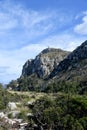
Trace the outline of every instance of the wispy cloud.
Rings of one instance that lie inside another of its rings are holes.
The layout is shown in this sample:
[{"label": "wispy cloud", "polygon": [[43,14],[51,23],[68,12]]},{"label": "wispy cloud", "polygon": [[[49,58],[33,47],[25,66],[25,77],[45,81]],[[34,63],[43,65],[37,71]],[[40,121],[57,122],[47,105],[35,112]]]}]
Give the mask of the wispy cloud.
[{"label": "wispy cloud", "polygon": [[87,35],[87,27],[86,29],[87,25],[87,12],[86,10],[83,14],[82,21],[78,24],[75,26],[74,31],[79,34],[86,35]]},{"label": "wispy cloud", "polygon": [[[53,25],[54,25],[53,22],[56,17],[55,18],[55,13],[51,11],[51,12],[49,11],[39,12],[35,10],[27,9],[26,9],[20,5],[16,5],[14,4],[10,1],[6,0],[5,2],[0,3],[0,8],[2,8],[2,10],[0,10],[0,31],[5,30],[3,31],[8,30],[9,32],[11,28],[16,30],[15,32],[18,33],[21,31],[22,31],[27,34],[27,32],[30,37],[31,35],[31,34],[35,36],[35,34],[39,33],[37,34],[40,34],[38,35],[45,34],[52,29]],[[11,31],[13,30],[10,31],[13,33],[15,33]]]},{"label": "wispy cloud", "polygon": [[0,66],[0,74],[2,74],[6,73],[6,71],[10,68],[7,66]]},{"label": "wispy cloud", "polygon": [[15,1],[9,0],[5,0],[7,1],[1,1],[0,4],[0,41],[4,44],[0,44],[0,47],[3,48],[7,49],[8,48],[13,48],[21,47],[21,45],[27,45],[30,41],[32,42],[38,39],[38,40],[45,36],[55,32],[55,31],[57,32],[67,24],[65,23],[69,23],[72,19],[72,16],[71,18],[70,16],[68,20],[68,15],[65,14],[67,13],[61,13],[60,11],[56,10],[52,10],[50,9],[38,11],[32,9],[26,8],[22,5],[19,3],[20,4],[15,4]]},{"label": "wispy cloud", "polygon": [[[7,0],[3,1],[4,0],[0,1],[0,81],[3,82],[7,82],[13,79],[14,79],[18,78],[21,74],[22,67],[24,63],[25,63],[27,59],[33,58],[44,49],[48,47],[59,48],[71,51],[83,41],[81,40],[86,40],[83,38],[77,38],[74,34],[69,32],[73,25],[73,14],[71,15],[65,12],[61,12],[60,10],[51,10],[53,9],[39,10],[39,11],[25,7],[21,4],[19,2],[15,3],[15,0]],[[85,14],[83,18],[83,19],[82,23],[75,26],[74,31],[78,33],[81,31],[81,35],[82,34],[87,31],[84,26],[87,24],[87,14]]]}]

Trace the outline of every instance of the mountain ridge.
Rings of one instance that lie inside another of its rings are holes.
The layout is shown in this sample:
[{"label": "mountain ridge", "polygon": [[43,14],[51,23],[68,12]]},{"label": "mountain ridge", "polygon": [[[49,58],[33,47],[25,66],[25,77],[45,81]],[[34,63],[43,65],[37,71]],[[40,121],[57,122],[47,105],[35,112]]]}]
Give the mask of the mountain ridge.
[{"label": "mountain ridge", "polygon": [[74,90],[72,91],[79,93],[83,93],[87,91],[87,70],[87,40],[84,42],[79,46],[72,52],[71,53],[60,49],[47,48],[40,53],[34,58],[36,59],[29,60],[24,64],[21,77],[17,79],[18,85],[18,90],[27,91],[25,90],[30,91],[28,90],[37,91],[52,92],[65,91],[67,90],[67,86],[69,86],[70,91]]},{"label": "mountain ridge", "polygon": [[[75,65],[79,60],[83,60],[87,58],[87,40],[84,42],[79,46],[72,52],[62,61],[60,63],[57,67],[58,68],[54,69],[52,73],[57,73],[53,75],[55,76],[57,74],[59,73],[57,72],[60,72],[64,70],[66,71],[67,70],[69,66],[75,67]],[[51,73],[51,75],[52,75],[52,74]]]}]

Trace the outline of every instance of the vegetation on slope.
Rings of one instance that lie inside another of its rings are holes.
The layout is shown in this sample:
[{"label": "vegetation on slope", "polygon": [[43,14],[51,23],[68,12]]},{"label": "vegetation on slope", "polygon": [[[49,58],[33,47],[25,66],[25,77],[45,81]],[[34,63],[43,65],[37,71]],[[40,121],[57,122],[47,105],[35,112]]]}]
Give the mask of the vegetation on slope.
[{"label": "vegetation on slope", "polygon": [[67,94],[57,94],[55,98],[43,97],[35,102],[33,110],[34,115],[35,115],[39,122],[38,123],[36,122],[38,121],[34,119],[35,123],[37,123],[39,125],[39,123],[40,121],[42,126],[44,129],[50,130],[48,129],[53,130],[58,130],[56,129],[61,130],[86,130],[87,128],[87,96],[83,96],[75,95],[72,96]]},{"label": "vegetation on slope", "polygon": [[[19,102],[22,103],[17,106],[20,111],[20,113],[18,117],[23,118],[23,120],[27,120],[29,124],[28,126],[28,130],[30,128],[34,128],[35,125],[35,123],[38,128],[42,128],[41,127],[45,130],[58,130],[56,129],[63,130],[86,130],[87,128],[87,96],[85,95],[82,96],[77,94],[71,93],[69,91],[66,93],[64,92],[60,93],[47,93],[49,94],[43,93],[29,92],[25,92],[7,91],[2,89],[2,87],[0,87],[0,110],[4,111],[3,110],[3,108],[6,112],[6,108],[9,101]],[[32,113],[33,117],[31,118],[33,119],[27,118],[27,113]],[[31,108],[28,106],[25,105],[29,102],[28,101],[33,103]]]}]

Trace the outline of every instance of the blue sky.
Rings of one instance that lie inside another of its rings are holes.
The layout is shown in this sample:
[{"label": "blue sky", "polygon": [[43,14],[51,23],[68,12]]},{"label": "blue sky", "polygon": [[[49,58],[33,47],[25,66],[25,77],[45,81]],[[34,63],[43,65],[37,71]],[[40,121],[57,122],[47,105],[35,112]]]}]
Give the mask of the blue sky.
[{"label": "blue sky", "polygon": [[87,40],[87,0],[0,0],[0,82],[3,83],[8,83],[10,80],[18,78],[21,74],[23,64],[25,63],[27,59],[29,59],[33,58],[41,51],[49,46],[49,47],[60,48],[66,50],[71,51],[81,44],[83,41]]}]

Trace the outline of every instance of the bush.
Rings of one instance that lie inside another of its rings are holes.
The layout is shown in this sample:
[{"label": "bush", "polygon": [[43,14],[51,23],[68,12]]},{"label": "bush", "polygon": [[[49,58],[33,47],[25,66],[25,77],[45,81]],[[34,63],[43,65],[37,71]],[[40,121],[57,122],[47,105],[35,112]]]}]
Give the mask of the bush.
[{"label": "bush", "polygon": [[[47,122],[47,127],[49,127],[49,125],[52,130],[58,129],[58,128],[62,130],[86,130],[87,128],[87,101],[86,97],[77,95],[71,96],[68,98],[68,94],[61,94],[56,97],[57,98],[52,98],[44,97],[36,101],[34,105],[33,111],[34,115],[37,115],[38,120],[41,120],[39,121],[43,123],[41,124],[46,124]],[[35,123],[37,123],[36,121]]]}]

